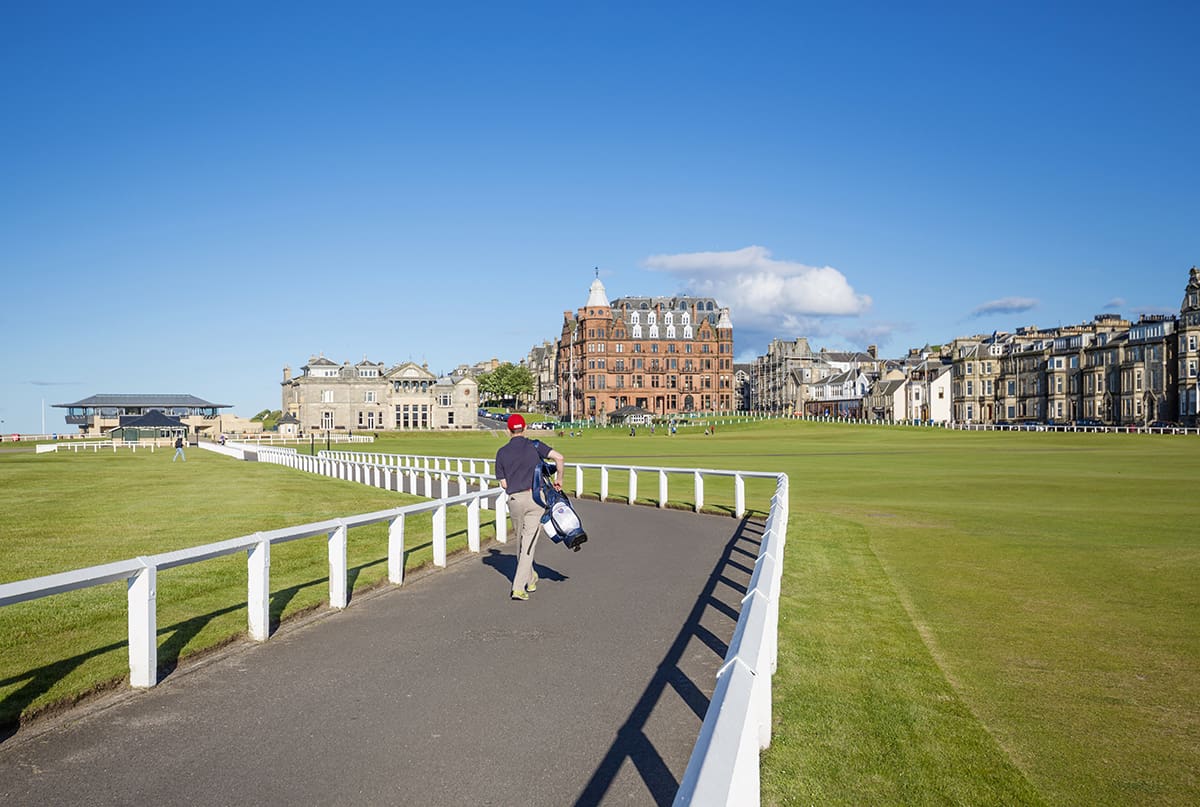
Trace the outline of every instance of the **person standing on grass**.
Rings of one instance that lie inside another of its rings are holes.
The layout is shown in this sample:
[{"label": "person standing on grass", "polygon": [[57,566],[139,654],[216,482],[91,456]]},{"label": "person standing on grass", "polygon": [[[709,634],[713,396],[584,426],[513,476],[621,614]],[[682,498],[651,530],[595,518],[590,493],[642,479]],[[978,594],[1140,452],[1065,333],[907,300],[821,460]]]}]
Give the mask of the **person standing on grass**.
[{"label": "person standing on grass", "polygon": [[522,415],[514,414],[508,419],[507,426],[512,438],[497,452],[495,460],[496,478],[508,496],[508,506],[514,530],[518,539],[518,562],[512,585],[511,596],[513,600],[528,601],[528,592],[535,591],[538,578],[533,566],[536,544],[539,533],[542,508],[533,502],[532,489],[534,474],[543,459],[550,459],[556,464],[555,488],[561,490],[563,474],[563,455],[540,441],[527,439],[524,434],[526,424]]},{"label": "person standing on grass", "polygon": [[185,463],[186,461],[186,457],[184,453],[184,443],[182,435],[178,435],[174,443],[175,451],[172,461],[173,462],[177,459],[182,458]]}]

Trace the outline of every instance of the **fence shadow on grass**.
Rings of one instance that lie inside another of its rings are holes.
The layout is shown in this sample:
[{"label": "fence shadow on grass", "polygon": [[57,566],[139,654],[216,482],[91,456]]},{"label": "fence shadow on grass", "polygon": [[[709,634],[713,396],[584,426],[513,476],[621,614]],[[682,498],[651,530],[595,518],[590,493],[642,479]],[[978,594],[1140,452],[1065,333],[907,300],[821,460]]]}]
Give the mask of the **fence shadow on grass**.
[{"label": "fence shadow on grass", "polygon": [[657,805],[670,805],[675,797],[683,771],[672,771],[645,731],[650,718],[667,691],[672,690],[697,717],[697,729],[709,706],[709,697],[680,665],[693,638],[700,641],[721,661],[728,651],[728,643],[702,623],[712,611],[728,619],[727,635],[731,637],[739,615],[736,605],[745,594],[763,535],[763,525],[746,517],[740,523],[704,584],[688,617],[629,715],[575,803],[575,807],[592,807],[601,804],[626,760],[631,762]]}]

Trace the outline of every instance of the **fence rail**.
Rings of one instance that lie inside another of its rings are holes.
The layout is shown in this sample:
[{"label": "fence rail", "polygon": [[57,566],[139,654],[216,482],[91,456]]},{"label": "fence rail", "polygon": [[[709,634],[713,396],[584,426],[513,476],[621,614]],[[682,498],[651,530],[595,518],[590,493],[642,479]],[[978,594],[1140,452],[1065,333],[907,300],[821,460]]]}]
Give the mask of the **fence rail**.
[{"label": "fence rail", "polygon": [[[405,506],[256,533],[210,544],[0,585],[0,607],[121,580],[127,581],[128,633],[131,687],[148,688],[157,684],[156,611],[157,571],[246,551],[247,555],[247,595],[250,637],[261,642],[269,636],[270,548],[273,544],[324,535],[328,540],[330,608],[344,609],[348,602],[347,540],[349,528],[384,522],[389,524],[388,559],[388,580],[397,586],[403,583],[404,532],[405,517],[431,512],[435,566],[446,566],[446,511],[449,506],[464,505],[467,509],[468,547],[478,553],[480,545],[480,511],[483,500],[501,498],[502,490],[495,488]],[[506,541],[503,505],[497,509],[497,540]]]}]

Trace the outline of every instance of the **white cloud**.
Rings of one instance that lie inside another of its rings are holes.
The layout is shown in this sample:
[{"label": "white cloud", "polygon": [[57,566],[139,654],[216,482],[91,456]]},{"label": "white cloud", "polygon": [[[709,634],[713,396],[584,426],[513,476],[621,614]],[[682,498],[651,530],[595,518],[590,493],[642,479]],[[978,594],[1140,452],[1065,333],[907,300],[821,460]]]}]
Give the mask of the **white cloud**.
[{"label": "white cloud", "polygon": [[813,267],[795,262],[776,260],[765,247],[751,246],[734,251],[704,252],[651,256],[643,263],[648,269],[679,276],[689,293],[714,297],[721,305],[730,307],[735,326],[749,326],[766,331],[783,330],[787,332],[797,331],[810,324],[814,317],[859,315],[870,308],[871,297],[856,293],[842,273],[831,267]]},{"label": "white cloud", "polygon": [[978,318],[994,314],[1006,314],[1021,313],[1035,308],[1039,303],[1038,299],[1023,297],[1007,297],[984,303],[972,310],[969,318]]},{"label": "white cloud", "polygon": [[1104,307],[1107,310],[1118,310],[1123,308],[1128,304],[1124,297],[1115,297],[1105,304]]}]

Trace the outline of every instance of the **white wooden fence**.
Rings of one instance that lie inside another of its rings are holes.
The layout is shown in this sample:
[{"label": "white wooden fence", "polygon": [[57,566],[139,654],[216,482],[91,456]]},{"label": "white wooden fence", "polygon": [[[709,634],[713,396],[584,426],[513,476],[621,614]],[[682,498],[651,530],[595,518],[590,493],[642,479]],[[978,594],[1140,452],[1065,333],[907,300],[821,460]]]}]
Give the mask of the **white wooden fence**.
[{"label": "white wooden fence", "polygon": [[[121,580],[126,580],[130,677],[132,687],[147,688],[157,684],[157,572],[241,552],[247,552],[248,632],[255,641],[269,638],[270,552],[273,544],[325,535],[328,548],[330,608],[341,609],[348,605],[347,547],[349,528],[384,522],[388,524],[388,580],[396,585],[403,583],[405,517],[432,512],[433,563],[446,565],[446,514],[448,506],[466,506],[469,551],[480,552],[480,510],[496,500],[496,539],[507,541],[507,500],[501,489],[491,487],[490,460],[327,451],[316,457],[288,448],[253,447],[258,460],[393,490],[416,491],[422,481],[428,497],[438,479],[440,497],[428,502],[257,533],[210,544],[0,585],[0,607]],[[747,805],[759,803],[759,751],[769,745],[771,728],[771,680],[777,665],[779,603],[787,525],[789,481],[786,474],[722,470],[575,463],[577,496],[583,493],[585,468],[600,471],[601,500],[607,498],[608,474],[613,471],[629,473],[629,503],[636,501],[638,473],[658,474],[658,507],[666,506],[669,474],[690,476],[698,512],[703,505],[705,477],[733,477],[737,516],[745,514],[745,478],[768,478],[776,481],[763,537],[740,615],[697,741],[675,800],[675,805]],[[236,457],[244,451],[241,445],[202,444],[205,448]],[[459,494],[448,495],[450,480],[458,481]]]}]

